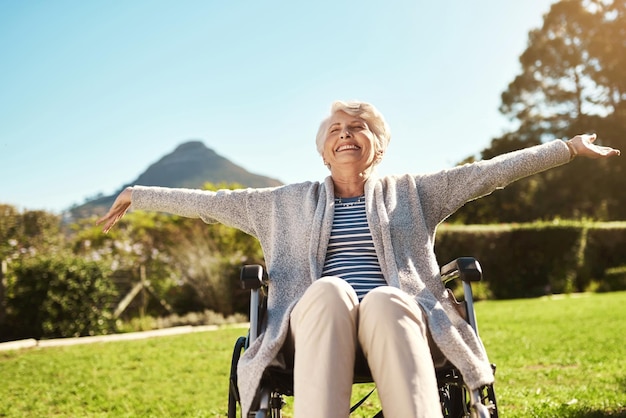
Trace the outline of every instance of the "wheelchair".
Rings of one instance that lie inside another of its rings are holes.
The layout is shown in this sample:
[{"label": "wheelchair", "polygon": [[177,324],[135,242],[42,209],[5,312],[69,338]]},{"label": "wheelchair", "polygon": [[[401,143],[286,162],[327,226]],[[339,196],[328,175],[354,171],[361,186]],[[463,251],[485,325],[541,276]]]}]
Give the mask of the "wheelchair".
[{"label": "wheelchair", "polygon": [[[446,359],[442,364],[436,365],[436,374],[443,418],[498,418],[498,411],[493,384],[483,386],[476,390],[471,390],[466,386],[460,372]],[[267,296],[267,275],[261,265],[245,265],[241,271],[241,287],[251,291],[250,306],[250,327],[247,336],[240,336],[235,343],[231,364],[228,409],[228,418],[236,418],[241,409],[237,383],[237,366],[240,356],[262,331],[263,318],[266,311]],[[293,396],[293,370],[270,366],[265,370],[253,408],[247,417],[239,418],[282,418],[281,409],[285,405],[284,396]],[[478,335],[478,329],[474,309],[474,304],[471,283],[482,280],[482,270],[478,261],[471,257],[461,257],[441,267],[441,278],[445,285],[456,279],[461,279],[464,298],[463,302],[459,303],[460,312]],[[372,383],[373,380],[367,369],[365,373],[355,372],[354,384]],[[373,390],[350,409],[353,413],[372,394]],[[383,411],[380,411],[372,418],[383,418]],[[495,365],[491,365],[495,374]]]}]

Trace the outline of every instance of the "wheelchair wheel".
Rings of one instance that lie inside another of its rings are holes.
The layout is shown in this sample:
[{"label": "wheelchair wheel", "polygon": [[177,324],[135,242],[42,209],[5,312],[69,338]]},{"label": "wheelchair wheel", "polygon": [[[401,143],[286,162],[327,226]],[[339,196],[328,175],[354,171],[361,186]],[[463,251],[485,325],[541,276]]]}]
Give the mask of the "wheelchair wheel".
[{"label": "wheelchair wheel", "polygon": [[439,388],[440,400],[442,411],[444,418],[461,418],[465,416],[465,406],[463,400],[465,396],[463,387],[452,384],[445,384]]},{"label": "wheelchair wheel", "polygon": [[470,391],[465,385],[462,378],[456,369],[449,369],[438,374],[440,402],[444,418],[498,418],[498,412],[493,384],[484,386],[480,389],[480,405],[471,409]]},{"label": "wheelchair wheel", "polygon": [[446,384],[440,388],[440,401],[444,418],[498,418],[498,413],[493,385],[487,385],[480,389],[481,399],[481,403],[475,408],[471,408],[470,396],[468,389],[464,386],[460,386],[453,384]]},{"label": "wheelchair wheel", "polygon": [[235,344],[232,357],[231,364],[229,384],[228,413],[228,418],[237,418],[237,412],[240,402],[237,378],[237,366],[239,359],[247,344],[247,338],[242,336],[238,338]]}]

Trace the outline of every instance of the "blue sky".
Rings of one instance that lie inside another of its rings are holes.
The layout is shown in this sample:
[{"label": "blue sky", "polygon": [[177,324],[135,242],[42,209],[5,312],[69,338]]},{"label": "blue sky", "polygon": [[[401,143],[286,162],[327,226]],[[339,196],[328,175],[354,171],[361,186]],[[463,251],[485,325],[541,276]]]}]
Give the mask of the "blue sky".
[{"label": "blue sky", "polygon": [[434,2],[417,0],[381,1],[192,0],[172,1],[150,0],[113,1],[45,0],[14,1],[0,0],[0,202],[24,209],[42,209],[58,212],[99,193],[110,194],[134,180],[150,165],[185,141],[198,139],[223,156],[255,173],[274,177],[286,183],[323,179],[328,173],[315,149],[315,132],[333,100],[365,99],[378,107],[391,125],[392,141],[379,171],[383,174],[433,171],[449,167],[488,146],[491,139],[506,130],[509,122],[498,112],[501,94],[519,71],[518,57],[526,47],[529,30],[539,27],[553,0],[502,1],[490,0]]}]

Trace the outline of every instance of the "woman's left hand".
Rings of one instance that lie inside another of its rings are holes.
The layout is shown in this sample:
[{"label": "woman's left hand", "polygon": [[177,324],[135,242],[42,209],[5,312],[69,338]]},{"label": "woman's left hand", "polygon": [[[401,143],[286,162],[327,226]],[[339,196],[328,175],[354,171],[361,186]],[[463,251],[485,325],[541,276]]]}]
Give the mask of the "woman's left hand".
[{"label": "woman's left hand", "polygon": [[594,143],[597,138],[597,134],[581,134],[583,135],[578,135],[570,139],[569,141],[576,152],[576,156],[582,156],[594,159],[601,158],[605,158],[613,156],[620,156],[620,150],[605,146],[601,146],[594,144]]}]

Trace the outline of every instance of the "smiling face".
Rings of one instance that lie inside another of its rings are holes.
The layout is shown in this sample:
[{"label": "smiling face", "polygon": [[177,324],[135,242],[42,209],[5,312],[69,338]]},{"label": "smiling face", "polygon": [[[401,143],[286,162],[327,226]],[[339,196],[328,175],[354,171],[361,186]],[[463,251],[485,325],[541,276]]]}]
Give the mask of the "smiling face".
[{"label": "smiling face", "polygon": [[354,169],[358,171],[365,171],[371,167],[376,160],[375,138],[368,125],[365,120],[359,117],[350,115],[342,111],[336,111],[328,121],[325,134],[325,138],[322,155],[326,164],[330,165],[331,171],[334,169],[345,168]]}]

